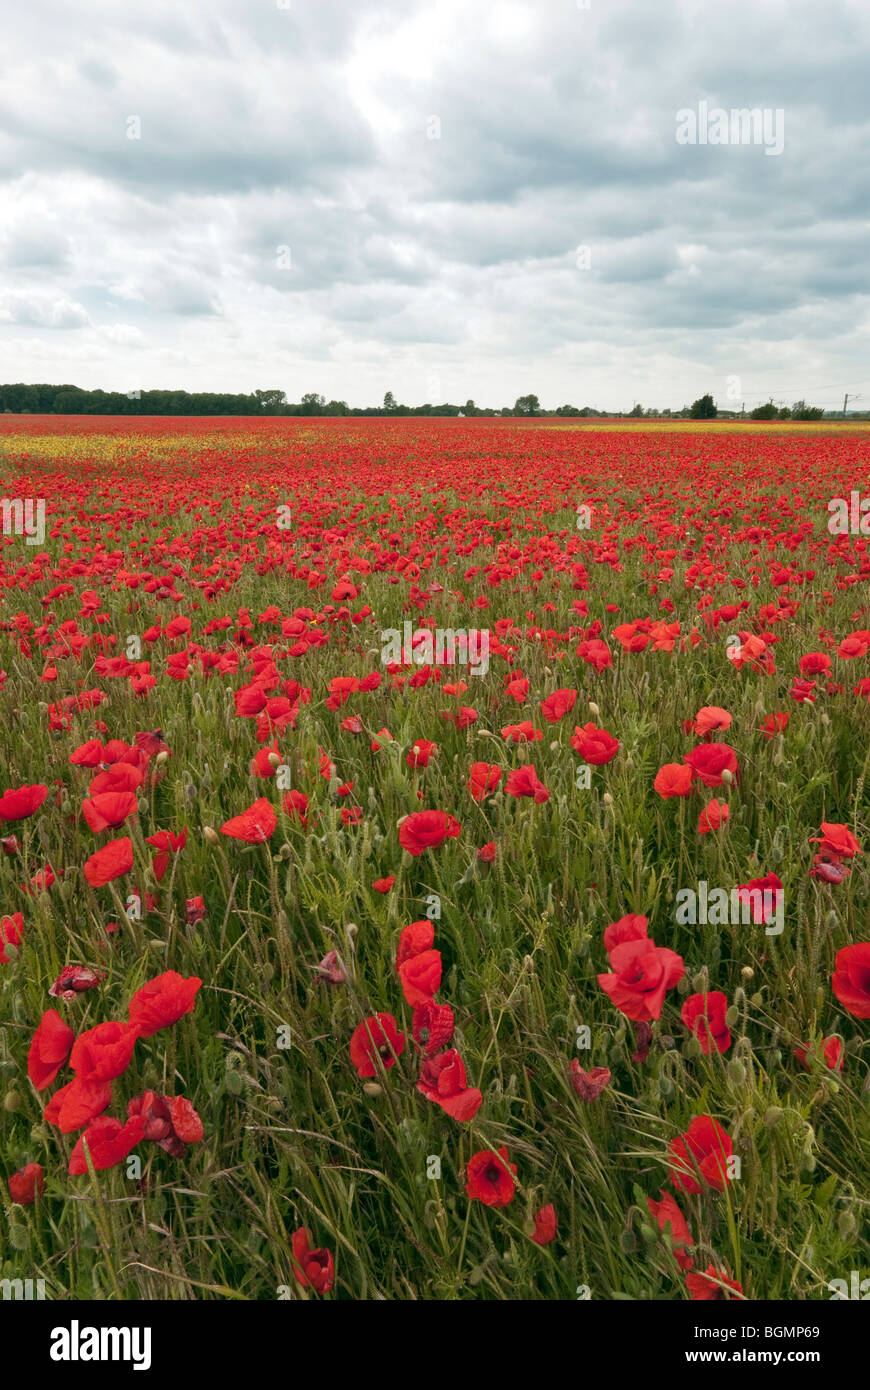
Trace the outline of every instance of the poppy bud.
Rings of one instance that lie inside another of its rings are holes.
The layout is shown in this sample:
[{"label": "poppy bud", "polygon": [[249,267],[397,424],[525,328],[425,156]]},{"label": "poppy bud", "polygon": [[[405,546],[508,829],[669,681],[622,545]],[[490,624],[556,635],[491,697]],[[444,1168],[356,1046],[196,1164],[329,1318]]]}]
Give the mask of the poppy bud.
[{"label": "poppy bud", "polygon": [[732,1059],[729,1063],[727,1068],[729,1079],[734,1085],[740,1085],[744,1083],[746,1079],[746,1069],[742,1062],[736,1059]]},{"label": "poppy bud", "polygon": [[780,1122],[784,1113],[781,1107],[775,1106],[771,1106],[766,1111],[764,1115],[764,1123],[767,1128],[772,1129],[776,1127]]},{"label": "poppy bud", "polygon": [[205,840],[210,844],[215,845],[219,843],[219,837],[216,831],[211,827],[204,827],[202,832]]},{"label": "poppy bud", "polygon": [[725,1022],[729,1028],[735,1027],[739,1020],[740,1015],[740,1011],[735,1005],[731,1005],[726,1011],[725,1016]]},{"label": "poppy bud", "polygon": [[271,752],[267,758],[269,764],[273,769],[277,769],[281,764],[281,758],[277,753]]},{"label": "poppy bud", "polygon": [[613,805],[613,797],[609,792],[605,792],[602,797],[602,801],[605,806],[609,807]]},{"label": "poppy bud", "polygon": [[590,701],[588,704],[588,708],[590,712],[594,717],[599,718],[600,716],[600,708],[597,703]]},{"label": "poppy bud", "polygon": [[13,1113],[19,1110],[21,1105],[21,1097],[20,1093],[13,1091],[9,1091],[4,1097],[3,1105],[6,1112]]},{"label": "poppy bud", "polygon": [[157,753],[155,760],[155,764],[159,766],[164,764],[170,756],[168,751],[164,749]]},{"label": "poppy bud", "polygon": [[754,978],[754,969],[750,966],[744,966],[741,970],[741,977],[748,982]]},{"label": "poppy bud", "polygon": [[373,1082],[369,1082],[364,1084],[362,1089],[366,1095],[372,1098],[379,1096],[382,1092],[382,1087],[376,1083]]}]

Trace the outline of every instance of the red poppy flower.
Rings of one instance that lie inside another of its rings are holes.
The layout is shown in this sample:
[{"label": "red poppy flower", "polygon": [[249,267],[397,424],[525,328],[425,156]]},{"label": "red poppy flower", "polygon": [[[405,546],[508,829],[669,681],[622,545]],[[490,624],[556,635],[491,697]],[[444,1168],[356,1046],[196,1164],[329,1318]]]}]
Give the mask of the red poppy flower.
[{"label": "red poppy flower", "polygon": [[620,746],[619,741],[604,729],[597,727],[592,721],[582,726],[575,726],[574,732],[570,740],[571,747],[589,764],[598,765],[606,764],[614,758]]},{"label": "red poppy flower", "polygon": [[715,1050],[722,1054],[731,1046],[731,1036],[725,1017],[728,1007],[727,996],[719,990],[707,993],[695,993],[686,998],[681,1009],[681,1017],[683,1022],[698,1039],[703,1053],[708,1056]]},{"label": "red poppy flower", "polygon": [[460,823],[451,815],[441,810],[430,810],[410,813],[402,822],[399,828],[399,841],[403,848],[413,856],[418,856],[428,849],[439,847],[446,839],[458,837],[461,832]]},{"label": "red poppy flower", "polygon": [[398,1031],[394,1017],[388,1013],[379,1013],[365,1019],[353,1032],[350,1042],[350,1059],[361,1078],[372,1078],[378,1073],[374,1057],[378,1055],[385,1069],[390,1069],[404,1050],[406,1036]]},{"label": "red poppy flower", "polygon": [[438,744],[426,739],[417,739],[405,759],[407,766],[411,768],[427,767],[433,756],[437,751]]},{"label": "red poppy flower", "polygon": [[730,1300],[733,1293],[742,1295],[743,1291],[741,1283],[731,1279],[721,1270],[710,1264],[704,1273],[695,1272],[687,1274],[686,1284],[692,1301]]},{"label": "red poppy flower", "polygon": [[694,1263],[693,1257],[687,1252],[693,1248],[694,1242],[686,1220],[673,1196],[662,1188],[660,1194],[661,1200],[657,1202],[648,1196],[646,1200],[649,1211],[661,1231],[669,1237],[674,1257],[679,1267],[685,1271],[691,1270]]},{"label": "red poppy flower", "polygon": [[131,791],[101,793],[82,802],[82,814],[90,829],[95,833],[100,833],[106,829],[120,825],[131,815],[136,814],[138,807],[137,796]]},{"label": "red poppy flower", "polygon": [[395,876],[389,876],[372,882],[372,889],[381,894],[386,894],[391,890],[395,882]]},{"label": "red poppy flower", "polygon": [[48,795],[48,787],[43,784],[34,784],[7,791],[0,797],[0,822],[13,822],[27,818],[33,815],[43,803]]},{"label": "red poppy flower", "polygon": [[11,958],[6,951],[7,946],[18,948],[21,944],[23,925],[23,916],[20,911],[10,916],[4,916],[0,921],[0,963],[9,963]]},{"label": "red poppy flower", "polygon": [[551,1203],[540,1208],[534,1215],[534,1231],[531,1237],[532,1241],[541,1246],[549,1245],[554,1239],[557,1233],[557,1220],[555,1208]]},{"label": "red poppy flower", "polygon": [[674,986],[684,974],[684,963],[680,956],[667,948],[657,947],[650,938],[625,942],[614,947],[609,956],[612,973],[597,975],[598,982],[616,1006],[629,1018],[635,1021],[651,1021],[660,1018],[666,991]]},{"label": "red poppy flower", "polygon": [[732,722],[732,717],[728,711],[720,707],[712,706],[705,706],[699,710],[692,723],[692,729],[700,737],[708,735],[713,731],[719,729],[728,729]]},{"label": "red poppy flower", "polygon": [[44,1170],[38,1162],[31,1162],[10,1176],[8,1182],[10,1197],[13,1203],[23,1206],[28,1206],[34,1203],[37,1193],[42,1197],[45,1192]]},{"label": "red poppy flower", "polygon": [[129,872],[133,865],[133,850],[131,837],[123,837],[108,843],[89,857],[83,866],[85,878],[92,887],[102,886]]},{"label": "red poppy flower", "polygon": [[432,998],[440,987],[442,975],[442,961],[440,952],[433,948],[419,953],[400,964],[398,972],[405,999],[409,1005],[414,1006],[425,1002]]},{"label": "red poppy flower", "polygon": [[810,1055],[819,1056],[827,1068],[834,1071],[843,1071],[845,1066],[845,1058],[842,1040],[834,1035],[824,1040],[818,1053],[811,1053],[806,1049],[800,1047],[795,1049],[795,1057],[807,1070],[811,1070]]},{"label": "red poppy flower", "polygon": [[469,770],[469,777],[466,785],[469,792],[475,801],[480,802],[496,789],[503,775],[503,771],[499,766],[480,761],[472,764]]},{"label": "red poppy flower", "polygon": [[493,841],[489,841],[477,850],[477,857],[481,862],[490,863],[495,860],[497,851],[496,843]]},{"label": "red poppy flower", "polygon": [[143,1138],[145,1125],[141,1117],[135,1116],[123,1124],[119,1120],[105,1116],[99,1116],[91,1122],[74,1147],[67,1172],[73,1176],[87,1173],[88,1167],[84,1149],[86,1145],[94,1169],[103,1170],[121,1163]]},{"label": "red poppy flower", "polygon": [[109,1021],[100,1024],[79,1035],[71,1051],[70,1065],[81,1081],[110,1081],[122,1074],[129,1064],[139,1031],[128,1022]]},{"label": "red poppy flower", "polygon": [[334,1282],[334,1263],[332,1253],[324,1248],[311,1249],[311,1234],[308,1228],[301,1228],[292,1235],[291,1240],[294,1260],[293,1273],[298,1283],[304,1287],[311,1287],[319,1294],[325,1294],[332,1289]]},{"label": "red poppy flower", "polygon": [[274,809],[268,800],[263,797],[254,802],[246,811],[226,821],[220,828],[222,834],[249,844],[259,843],[269,839],[277,826],[277,819]]},{"label": "red poppy flower", "polygon": [[161,1029],[172,1025],[194,1008],[196,995],[202,984],[200,977],[183,977],[171,969],[154,978],[141,987],[132,997],[129,1008],[129,1021],[143,1038],[149,1037]]},{"label": "red poppy flower", "polygon": [[462,1122],[472,1119],[479,1109],[482,1102],[482,1094],[478,1089],[468,1087],[464,1063],[455,1048],[425,1059],[421,1067],[417,1090],[429,1100],[437,1104],[453,1119]]},{"label": "red poppy flower", "polygon": [[710,833],[721,828],[728,821],[730,813],[728,804],[713,798],[699,814],[697,828],[699,834]]},{"label": "red poppy flower", "polygon": [[679,797],[686,797],[690,796],[693,777],[693,771],[691,767],[683,764],[667,763],[660,768],[654,780],[654,790],[664,799]]},{"label": "red poppy flower", "polygon": [[839,949],[835,959],[835,970],[832,977],[832,989],[840,1003],[854,1016],[861,1019],[870,1018],[870,943],[858,943]]},{"label": "red poppy flower", "polygon": [[185,827],[180,833],[176,834],[170,831],[159,831],[150,836],[146,837],[146,842],[158,851],[153,860],[153,869],[158,883],[162,880],[169,866],[171,853],[177,854],[185,847],[187,840],[187,830]]},{"label": "red poppy flower", "polygon": [[43,1112],[45,1121],[56,1126],[64,1133],[69,1133],[84,1127],[108,1108],[112,1098],[112,1081],[84,1081],[77,1076],[73,1081],[62,1087],[54,1094]]},{"label": "red poppy flower", "polygon": [[510,770],[505,784],[505,794],[518,798],[533,798],[536,804],[542,804],[549,799],[550,793],[548,789],[539,779],[534,764],[526,764],[517,769]]},{"label": "red poppy flower", "polygon": [[574,1090],[581,1100],[588,1103],[594,1101],[600,1095],[610,1082],[611,1078],[611,1073],[609,1069],[602,1067],[595,1067],[587,1072],[580,1065],[579,1061],[575,1057],[571,1062],[569,1068],[569,1077]]},{"label": "red poppy flower", "polygon": [[603,941],[605,949],[609,954],[615,946],[628,942],[647,938],[648,932],[648,919],[644,916],[637,914],[628,914],[617,921],[608,925],[604,932]]},{"label": "red poppy flower", "polygon": [[453,1035],[455,1023],[453,1011],[449,1005],[436,1003],[433,999],[427,999],[414,1006],[412,1021],[412,1034],[415,1042],[427,1056],[434,1055],[449,1043]]},{"label": "red poppy flower", "polygon": [[671,1177],[674,1185],[690,1193],[701,1193],[704,1184],[721,1192],[728,1185],[727,1162],[733,1152],[732,1141],[720,1124],[711,1115],[701,1115],[692,1120],[686,1132],[672,1140],[669,1149]]},{"label": "red poppy flower", "polygon": [[498,1151],[484,1150],[476,1153],[469,1159],[466,1171],[466,1193],[473,1200],[478,1200],[487,1206],[502,1207],[509,1205],[514,1199],[516,1186],[515,1182],[516,1166],[509,1162],[507,1148],[503,1145]]},{"label": "red poppy flower", "polygon": [[726,780],[722,775],[727,771],[735,781],[739,779],[739,767],[735,750],[725,743],[700,744],[684,757],[684,762],[690,766],[696,777],[708,787],[718,787]]},{"label": "red poppy flower", "polygon": [[777,712],[766,717],[759,729],[767,739],[771,739],[778,733],[784,732],[790,717],[788,713]]},{"label": "red poppy flower", "polygon": [[821,822],[821,829],[822,833],[820,837],[811,837],[810,843],[818,843],[821,847],[821,852],[836,856],[840,858],[851,858],[863,852],[855,836],[842,824]]},{"label": "red poppy flower", "polygon": [[55,1008],[44,1012],[33,1036],[28,1053],[28,1075],[36,1090],[43,1090],[53,1082],[69,1057],[75,1038],[74,1034]]},{"label": "red poppy flower", "polygon": [[568,688],[560,688],[541,701],[540,707],[543,717],[550,723],[556,723],[572,710],[576,702],[577,696],[577,690]]},{"label": "red poppy flower", "polygon": [[79,994],[99,985],[103,977],[100,973],[79,965],[67,965],[60,973],[48,991],[51,997],[57,997],[69,1000],[73,999]]}]

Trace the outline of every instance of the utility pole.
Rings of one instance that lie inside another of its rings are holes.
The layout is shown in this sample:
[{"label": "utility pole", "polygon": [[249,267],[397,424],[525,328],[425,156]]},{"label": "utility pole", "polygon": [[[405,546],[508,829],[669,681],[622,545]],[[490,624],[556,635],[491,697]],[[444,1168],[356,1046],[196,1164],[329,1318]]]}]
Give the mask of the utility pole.
[{"label": "utility pole", "polygon": [[847,407],[849,400],[861,399],[859,393],[847,393],[844,397],[843,412],[843,418],[846,419]]}]

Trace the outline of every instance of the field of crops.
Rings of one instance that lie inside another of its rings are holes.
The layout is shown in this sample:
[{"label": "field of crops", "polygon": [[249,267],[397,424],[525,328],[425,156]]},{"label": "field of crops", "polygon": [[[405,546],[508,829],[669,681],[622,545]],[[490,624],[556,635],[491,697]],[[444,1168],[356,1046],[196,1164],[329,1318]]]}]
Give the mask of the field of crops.
[{"label": "field of crops", "polygon": [[0,760],[0,1278],[42,1280],[50,1299],[578,1300],[831,1299],[870,1276],[870,925],[867,859],[870,812],[870,557],[860,502],[869,460],[865,433],[843,429],[581,428],[494,420],[151,420],[0,416]]}]

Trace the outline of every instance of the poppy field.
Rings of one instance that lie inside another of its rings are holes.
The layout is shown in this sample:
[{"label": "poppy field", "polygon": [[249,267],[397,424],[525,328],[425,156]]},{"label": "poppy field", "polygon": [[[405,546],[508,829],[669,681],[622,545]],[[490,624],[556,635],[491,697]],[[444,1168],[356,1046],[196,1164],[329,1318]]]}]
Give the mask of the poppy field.
[{"label": "poppy field", "polygon": [[34,1280],[51,1300],[810,1300],[870,1297],[870,899],[870,636],[866,434],[854,429],[574,428],[511,420],[196,419],[0,416],[0,1098],[0,1280]]}]

